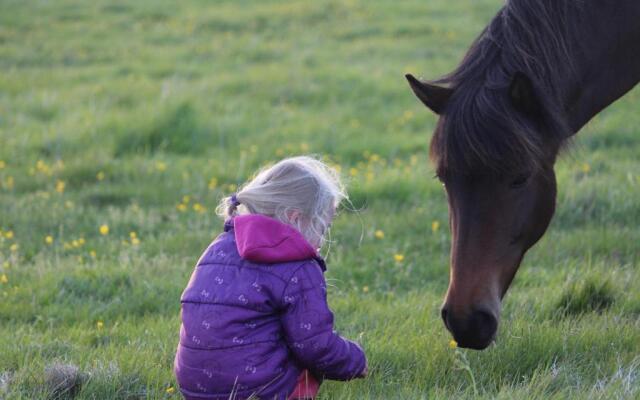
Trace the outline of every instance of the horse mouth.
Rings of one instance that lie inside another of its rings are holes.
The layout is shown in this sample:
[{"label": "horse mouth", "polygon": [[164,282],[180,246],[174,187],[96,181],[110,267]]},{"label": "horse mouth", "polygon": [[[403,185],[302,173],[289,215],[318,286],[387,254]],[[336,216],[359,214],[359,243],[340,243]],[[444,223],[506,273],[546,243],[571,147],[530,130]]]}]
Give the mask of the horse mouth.
[{"label": "horse mouth", "polygon": [[463,318],[457,317],[443,308],[442,313],[443,321],[446,327],[452,334],[459,347],[477,350],[483,350],[490,346],[495,340],[498,324],[497,318],[490,312],[483,310],[475,310]]}]

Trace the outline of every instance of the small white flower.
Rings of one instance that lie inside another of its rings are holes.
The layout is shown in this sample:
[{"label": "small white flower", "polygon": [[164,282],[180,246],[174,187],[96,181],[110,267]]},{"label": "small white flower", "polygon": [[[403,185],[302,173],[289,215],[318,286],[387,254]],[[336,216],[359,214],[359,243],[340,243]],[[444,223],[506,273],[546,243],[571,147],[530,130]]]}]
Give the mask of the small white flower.
[{"label": "small white flower", "polygon": [[220,285],[224,282],[224,280],[218,276],[217,275],[214,279],[215,282]]},{"label": "small white flower", "polygon": [[244,304],[247,304],[248,303],[248,299],[242,294],[238,297],[238,300]]}]

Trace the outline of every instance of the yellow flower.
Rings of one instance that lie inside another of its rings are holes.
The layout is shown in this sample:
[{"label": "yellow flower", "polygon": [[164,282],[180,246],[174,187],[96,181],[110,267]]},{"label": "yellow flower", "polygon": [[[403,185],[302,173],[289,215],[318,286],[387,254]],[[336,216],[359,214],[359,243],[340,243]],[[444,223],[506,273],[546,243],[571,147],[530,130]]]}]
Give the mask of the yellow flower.
[{"label": "yellow flower", "polygon": [[383,231],[381,230],[376,230],[374,234],[374,236],[378,239],[383,239],[385,235]]},{"label": "yellow flower", "polygon": [[166,391],[167,394],[172,394],[176,391],[175,390],[174,388],[170,386],[170,387],[167,388]]},{"label": "yellow flower", "polygon": [[195,203],[193,206],[194,211],[199,212],[197,213],[202,213],[206,211],[205,207],[204,207],[199,203]]},{"label": "yellow flower", "polygon": [[437,232],[440,226],[440,225],[439,221],[436,221],[434,220],[431,225],[432,232]]},{"label": "yellow flower", "polygon": [[191,196],[186,195],[184,197],[183,195],[182,202],[186,204],[188,204],[189,203],[191,198],[189,197]]},{"label": "yellow flower", "polygon": [[45,242],[46,244],[51,245],[53,242],[53,237],[49,235],[45,237]]},{"label": "yellow flower", "polygon": [[99,171],[96,176],[97,180],[100,181],[104,180],[105,176],[105,173],[103,171]]},{"label": "yellow flower", "polygon": [[63,193],[66,185],[64,181],[60,180],[57,180],[56,183],[55,188],[56,192],[61,193]]},{"label": "yellow flower", "polygon": [[78,241],[79,240],[73,240],[72,242],[72,246],[75,247],[79,247],[80,245]]},{"label": "yellow flower", "polygon": [[395,254],[394,256],[394,260],[397,262],[402,262],[404,259],[404,255],[402,254]]},{"label": "yellow flower", "polygon": [[212,177],[208,184],[208,188],[211,190],[213,190],[217,187],[218,183],[218,182],[217,178],[214,177],[213,179]]},{"label": "yellow flower", "polygon": [[5,284],[8,283],[8,279],[6,275],[4,274],[3,273],[0,277],[0,283],[1,283]]},{"label": "yellow flower", "polygon": [[95,250],[91,250],[89,253],[90,257],[92,258],[96,258],[97,254]]},{"label": "yellow flower", "polygon": [[453,339],[452,338],[449,342],[449,348],[452,349],[456,349],[458,346],[457,342]]},{"label": "yellow flower", "polygon": [[5,238],[10,239],[11,239],[15,236],[14,235],[13,231],[10,230],[5,233]]},{"label": "yellow flower", "polygon": [[81,238],[78,239],[78,244],[81,246],[85,244],[85,239],[81,237]]},{"label": "yellow flower", "polygon": [[136,246],[140,244],[140,242],[139,238],[136,237],[132,237],[131,240],[131,244],[135,246]]},{"label": "yellow flower", "polygon": [[187,210],[187,206],[183,203],[181,203],[176,206],[176,207],[179,211],[184,212]]},{"label": "yellow flower", "polygon": [[155,167],[158,171],[162,172],[166,170],[166,168],[167,168],[165,163],[161,161],[157,161],[159,162],[156,162]]},{"label": "yellow flower", "polygon": [[137,233],[135,231],[131,231],[129,234],[130,238],[132,239],[137,237]]},{"label": "yellow flower", "polygon": [[6,165],[5,161],[1,160],[0,161],[0,169],[4,169],[6,166]]},{"label": "yellow flower", "polygon": [[100,226],[99,230],[100,234],[104,236],[109,234],[109,226],[105,224],[104,224]]},{"label": "yellow flower", "polygon": [[10,246],[10,251],[13,252],[17,252],[17,251],[19,247],[19,245],[15,243]]},{"label": "yellow flower", "polygon": [[74,203],[71,201],[66,201],[65,203],[65,207],[69,209],[72,209],[74,207]]},{"label": "yellow flower", "polygon": [[591,169],[590,165],[587,163],[583,163],[583,165],[581,167],[582,172],[585,174],[589,173]]},{"label": "yellow flower", "polygon": [[8,176],[5,181],[4,186],[8,189],[12,189],[14,185],[14,179],[12,176]]},{"label": "yellow flower", "polygon": [[367,286],[363,286],[362,290],[363,290],[364,293],[368,293],[369,291],[369,287]]},{"label": "yellow flower", "polygon": [[103,328],[104,326],[104,325],[103,321],[97,321],[96,326],[98,330],[99,328],[99,330]]},{"label": "yellow flower", "polygon": [[359,174],[358,173],[359,171],[355,168],[351,168],[349,171],[349,172],[351,176],[355,176]]}]

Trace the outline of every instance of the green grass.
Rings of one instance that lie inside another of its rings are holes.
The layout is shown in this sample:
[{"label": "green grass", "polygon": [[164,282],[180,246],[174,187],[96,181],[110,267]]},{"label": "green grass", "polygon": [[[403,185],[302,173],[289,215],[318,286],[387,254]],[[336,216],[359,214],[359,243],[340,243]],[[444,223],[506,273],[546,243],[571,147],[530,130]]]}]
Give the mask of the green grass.
[{"label": "green grass", "polygon": [[[342,167],[357,213],[345,209],[336,221],[329,257],[330,298],[340,332],[362,341],[370,360],[370,378],[354,382],[322,384],[321,399],[460,398],[637,398],[640,394],[640,132],[639,90],[633,91],[590,123],[558,164],[559,196],[556,216],[545,238],[529,253],[505,301],[498,342],[484,353],[450,349],[438,309],[448,283],[447,200],[426,157],[428,142],[435,120],[413,97],[402,76],[406,71],[432,78],[453,69],[475,36],[502,4],[501,0],[421,1],[220,1],[54,2],[5,0],[0,5],[0,268],[0,337],[0,399],[29,399],[50,397],[64,373],[76,374],[83,380],[76,399],[178,398],[165,390],[175,386],[172,365],[179,324],[179,296],[201,251],[220,230],[221,222],[212,214],[217,201],[264,164],[292,154],[316,153]],[[103,224],[110,226],[108,236],[98,232]],[[385,231],[383,240],[373,236],[377,229]],[[189,195],[184,212],[176,208]],[[130,232],[135,232],[140,245],[133,245]],[[394,254],[404,254],[403,262],[394,261]]]}]

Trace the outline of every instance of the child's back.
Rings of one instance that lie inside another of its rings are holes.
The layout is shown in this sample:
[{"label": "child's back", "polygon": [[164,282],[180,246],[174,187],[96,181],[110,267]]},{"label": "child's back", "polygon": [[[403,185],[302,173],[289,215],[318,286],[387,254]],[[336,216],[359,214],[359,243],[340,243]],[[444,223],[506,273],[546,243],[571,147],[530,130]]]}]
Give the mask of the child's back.
[{"label": "child's back", "polygon": [[302,371],[309,368],[316,376],[347,381],[364,373],[367,362],[359,346],[333,333],[333,316],[326,303],[326,286],[323,275],[324,263],[315,250],[298,230],[275,219],[257,214],[235,216],[225,223],[225,231],[209,247],[201,257],[187,287],[182,296],[182,325],[175,365],[177,379],[183,393],[187,398],[210,399],[246,398],[253,394],[266,399],[285,399],[291,394]]}]

